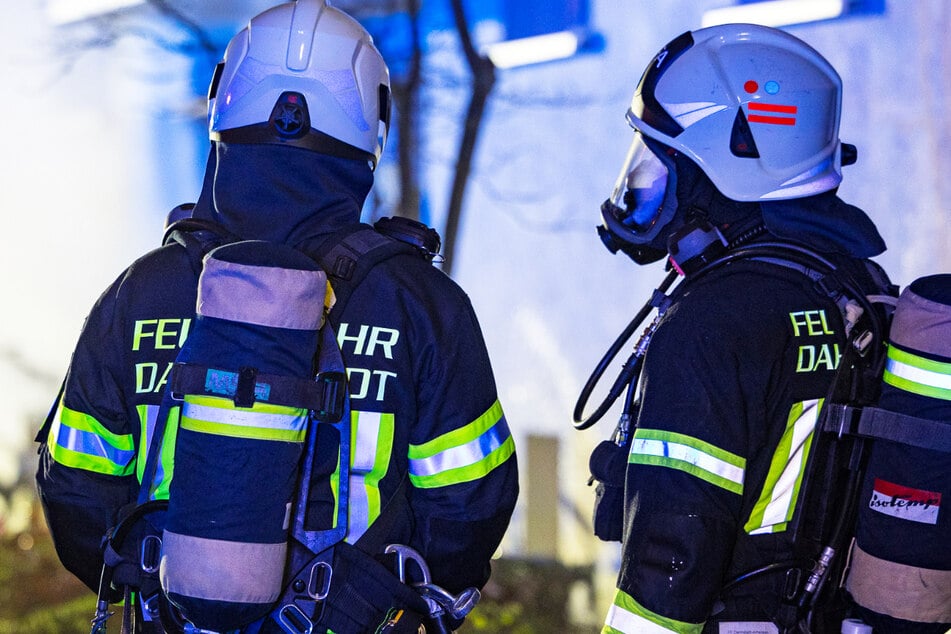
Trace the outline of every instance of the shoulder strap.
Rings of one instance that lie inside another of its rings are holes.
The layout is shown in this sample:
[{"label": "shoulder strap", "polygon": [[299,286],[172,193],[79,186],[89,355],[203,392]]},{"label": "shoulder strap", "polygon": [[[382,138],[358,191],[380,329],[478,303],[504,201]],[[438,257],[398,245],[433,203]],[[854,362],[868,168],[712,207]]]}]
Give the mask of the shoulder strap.
[{"label": "shoulder strap", "polygon": [[341,314],[355,288],[360,284],[373,267],[389,258],[402,253],[413,254],[417,252],[413,246],[396,239],[383,235],[372,227],[362,223],[348,226],[334,233],[309,254],[316,260],[327,273],[332,285],[336,299],[334,313]]},{"label": "shoulder strap", "polygon": [[230,232],[221,225],[215,222],[198,219],[189,218],[173,222],[167,229],[163,240],[163,244],[177,243],[183,246],[188,254],[192,267],[196,274],[200,273],[204,256],[213,249],[224,244],[241,240],[238,236]]},{"label": "shoulder strap", "polygon": [[858,321],[863,318],[871,338],[877,343],[884,342],[891,312],[889,304],[897,297],[897,287],[891,284],[882,268],[869,260],[861,260],[858,266],[838,263],[804,246],[789,242],[768,241],[752,243],[732,250],[710,263],[691,277],[695,277],[733,261],[744,259],[766,262],[798,271],[811,280],[816,291],[832,300],[839,309],[846,327],[846,333],[850,334]]}]

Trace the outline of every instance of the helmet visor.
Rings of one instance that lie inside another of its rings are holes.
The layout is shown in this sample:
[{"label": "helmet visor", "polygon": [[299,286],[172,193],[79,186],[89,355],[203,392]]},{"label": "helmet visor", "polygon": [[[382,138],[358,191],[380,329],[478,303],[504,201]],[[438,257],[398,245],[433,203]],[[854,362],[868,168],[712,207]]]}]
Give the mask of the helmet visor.
[{"label": "helmet visor", "polygon": [[610,202],[621,211],[620,221],[636,232],[648,232],[657,221],[661,213],[667,187],[669,173],[667,168],[646,144],[640,132],[635,130],[635,135],[615,185]]}]

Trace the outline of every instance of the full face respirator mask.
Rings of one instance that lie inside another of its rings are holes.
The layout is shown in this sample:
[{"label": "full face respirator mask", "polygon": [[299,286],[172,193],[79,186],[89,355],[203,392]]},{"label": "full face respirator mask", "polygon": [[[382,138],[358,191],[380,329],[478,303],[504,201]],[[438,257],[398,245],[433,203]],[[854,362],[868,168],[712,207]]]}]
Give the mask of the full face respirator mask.
[{"label": "full face respirator mask", "polygon": [[667,253],[666,243],[669,226],[677,212],[676,181],[676,171],[673,160],[662,145],[656,143],[635,130],[634,137],[616,181],[611,195],[601,206],[602,225],[597,228],[601,240],[612,253],[622,251],[638,264],[647,264],[662,259]]}]

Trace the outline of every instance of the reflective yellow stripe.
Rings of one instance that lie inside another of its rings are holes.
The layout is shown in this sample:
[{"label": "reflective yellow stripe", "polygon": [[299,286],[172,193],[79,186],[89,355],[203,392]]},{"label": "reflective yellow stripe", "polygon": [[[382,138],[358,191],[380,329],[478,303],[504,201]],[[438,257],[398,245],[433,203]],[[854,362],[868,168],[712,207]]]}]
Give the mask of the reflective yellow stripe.
[{"label": "reflective yellow stripe", "polygon": [[256,401],[251,408],[240,408],[235,406],[233,400],[226,398],[205,396],[185,395],[180,424],[182,429],[231,437],[265,440],[296,442],[303,442],[305,436],[308,417],[308,409],[289,407]]},{"label": "reflective yellow stripe", "polygon": [[702,631],[703,623],[690,623],[664,617],[649,610],[641,605],[630,595],[618,589],[613,604],[607,615],[602,634],[668,634],[672,633],[698,634]]},{"label": "reflective yellow stripe", "polygon": [[432,488],[452,485],[481,478],[506,461],[514,452],[514,443],[500,404],[497,399],[489,409],[472,422],[421,445],[410,445],[408,452],[410,479],[414,486],[421,488]]},{"label": "reflective yellow stripe", "polygon": [[117,434],[110,431],[101,423],[92,416],[65,407],[61,399],[48,438],[48,447],[53,460],[65,466],[113,476],[124,476],[132,474],[135,467],[135,452],[132,434]]},{"label": "reflective yellow stripe", "polygon": [[347,541],[351,543],[355,542],[379,516],[381,511],[381,501],[379,482],[387,473],[391,461],[395,424],[394,414],[386,413],[351,411],[351,461],[349,487]]},{"label": "reflective yellow stripe", "polygon": [[[168,499],[168,493],[174,466],[174,451],[179,423],[180,407],[176,406],[170,409],[163,437],[163,442],[156,467],[152,486],[150,490],[150,499]],[[139,443],[139,457],[136,472],[137,479],[141,484],[144,474],[145,464],[155,427],[156,419],[161,407],[157,405],[138,405],[137,410],[139,416],[141,433]]]},{"label": "reflective yellow stripe", "polygon": [[787,419],[787,426],[774,454],[768,474],[759,497],[744,528],[750,534],[775,533],[785,530],[795,511],[816,425],[823,401],[814,399],[795,404],[791,409]]},{"label": "reflective yellow stripe", "polygon": [[715,446],[702,440],[683,434],[655,429],[639,429],[635,431],[628,460],[630,464],[652,465],[679,470],[692,475],[736,494],[742,494],[745,476],[746,460],[742,457]]},{"label": "reflective yellow stripe", "polygon": [[951,363],[935,361],[900,349],[891,344],[888,349],[888,356],[883,378],[884,382],[897,388],[909,392],[937,399],[951,401]]}]

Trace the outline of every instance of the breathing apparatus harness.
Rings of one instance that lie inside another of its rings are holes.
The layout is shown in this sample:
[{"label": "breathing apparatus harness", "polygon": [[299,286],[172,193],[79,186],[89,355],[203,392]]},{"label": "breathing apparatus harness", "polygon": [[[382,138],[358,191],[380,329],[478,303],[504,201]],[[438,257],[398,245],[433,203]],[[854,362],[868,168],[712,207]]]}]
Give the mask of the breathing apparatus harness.
[{"label": "breathing apparatus harness", "polygon": [[[345,371],[332,328],[323,327],[315,380],[304,385],[287,377],[258,374],[250,378],[252,404],[255,382],[267,380],[286,399],[306,403],[311,416],[296,496],[291,514],[286,586],[271,615],[240,630],[249,633],[311,634],[318,622],[338,633],[363,631],[362,617],[383,611],[387,618],[376,631],[394,633],[425,631],[434,634],[448,634],[478,603],[480,592],[471,587],[455,595],[433,583],[425,559],[411,547],[384,541],[398,512],[388,507],[401,496],[405,482],[356,544],[344,542],[347,526],[347,459],[340,460],[336,519],[334,529],[309,531],[305,524],[318,425],[334,425],[339,433],[339,456],[350,456],[350,418]],[[120,520],[103,539],[104,561],[91,634],[105,634],[116,585],[124,589],[123,633],[135,628],[131,597],[134,590],[144,619],[161,623],[163,631],[198,634],[207,632],[188,623],[160,589],[156,578],[161,554],[161,533],[153,523],[142,530],[145,518],[168,511],[168,499],[150,499],[172,395],[203,380],[187,364],[176,367],[170,377],[170,390],[163,400],[147,457],[138,501],[120,512]],[[441,243],[438,232],[417,221],[394,216],[378,220],[372,228],[361,224],[344,228],[311,250],[300,247],[322,264],[333,284],[337,314],[341,313],[355,287],[376,264],[399,253],[410,253],[438,263]],[[201,270],[203,256],[217,246],[241,240],[213,222],[185,216],[167,225],[162,244],[178,242],[186,249],[197,275]],[[130,562],[128,541],[138,539],[136,559]],[[239,379],[234,399],[247,395]],[[387,612],[394,599],[398,605]]]},{"label": "breathing apparatus harness", "polygon": [[[599,480],[594,511],[595,534],[604,541],[620,541],[623,518],[623,480],[636,414],[636,389],[646,350],[667,309],[689,284],[708,273],[740,260],[763,261],[798,271],[811,279],[817,290],[834,301],[842,314],[848,342],[827,397],[815,431],[828,432],[836,455],[845,454],[846,481],[841,490],[841,503],[831,531],[827,530],[819,557],[805,553],[794,561],[777,562],[737,576],[725,584],[720,595],[752,579],[776,572],[809,569],[810,573],[804,582],[796,576],[794,587],[784,601],[792,604],[783,621],[809,622],[818,606],[832,599],[824,592],[826,582],[844,569],[842,551],[849,546],[866,458],[866,438],[853,434],[841,421],[843,415],[874,402],[885,359],[885,340],[895,291],[873,265],[868,266],[871,277],[883,287],[882,295],[866,295],[851,275],[809,248],[795,243],[754,240],[766,231],[763,227],[754,228],[728,244],[719,231],[704,220],[694,220],[671,236],[666,276],[602,357],[581,390],[573,412],[573,427],[584,431],[601,419],[624,392],[620,417],[609,439],[601,442],[591,454],[589,486]],[[589,415],[584,412],[593,391],[618,353],[654,310],[654,319],[645,327],[602,402]],[[811,480],[806,479],[806,495],[823,496]]]}]

